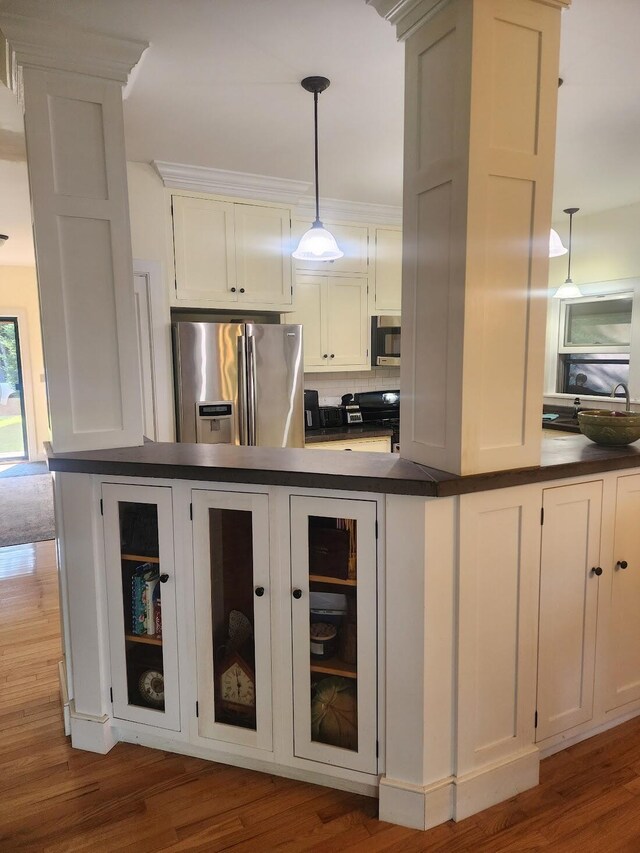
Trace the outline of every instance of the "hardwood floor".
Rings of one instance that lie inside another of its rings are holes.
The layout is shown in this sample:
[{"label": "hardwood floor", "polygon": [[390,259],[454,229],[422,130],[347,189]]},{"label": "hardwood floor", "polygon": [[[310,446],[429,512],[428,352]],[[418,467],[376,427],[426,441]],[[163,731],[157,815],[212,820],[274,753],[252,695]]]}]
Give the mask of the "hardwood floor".
[{"label": "hardwood floor", "polygon": [[459,823],[449,822],[423,834],[376,820],[376,800],[132,745],[119,744],[106,756],[73,750],[63,733],[57,679],[57,663],[60,658],[57,586],[53,542],[0,548],[0,851],[46,851],[50,853],[73,851],[248,851],[384,851],[448,851],[581,851],[640,851],[640,720],[632,721],[543,761],[540,786]]}]

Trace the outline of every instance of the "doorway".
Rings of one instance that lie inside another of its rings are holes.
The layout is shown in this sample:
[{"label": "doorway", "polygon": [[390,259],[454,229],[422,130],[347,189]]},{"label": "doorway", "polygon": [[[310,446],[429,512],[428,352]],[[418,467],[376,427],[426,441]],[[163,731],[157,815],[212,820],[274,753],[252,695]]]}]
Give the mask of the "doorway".
[{"label": "doorway", "polygon": [[0,316],[0,462],[27,459],[27,441],[22,368],[20,352],[20,339],[17,317]]}]

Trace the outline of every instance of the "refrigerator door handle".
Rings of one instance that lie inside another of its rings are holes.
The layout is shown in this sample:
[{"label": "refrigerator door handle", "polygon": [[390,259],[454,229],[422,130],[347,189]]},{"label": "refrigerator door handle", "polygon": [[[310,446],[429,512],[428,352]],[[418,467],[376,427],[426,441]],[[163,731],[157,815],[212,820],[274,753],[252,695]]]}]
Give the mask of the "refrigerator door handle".
[{"label": "refrigerator door handle", "polygon": [[237,339],[238,375],[238,416],[240,445],[249,445],[248,424],[249,398],[246,345],[246,339],[245,335],[239,335]]},{"label": "refrigerator door handle", "polygon": [[247,411],[248,433],[248,444],[255,447],[258,443],[256,409],[257,388],[256,371],[256,361],[255,338],[253,335],[247,335],[247,359],[248,363],[247,376]]}]

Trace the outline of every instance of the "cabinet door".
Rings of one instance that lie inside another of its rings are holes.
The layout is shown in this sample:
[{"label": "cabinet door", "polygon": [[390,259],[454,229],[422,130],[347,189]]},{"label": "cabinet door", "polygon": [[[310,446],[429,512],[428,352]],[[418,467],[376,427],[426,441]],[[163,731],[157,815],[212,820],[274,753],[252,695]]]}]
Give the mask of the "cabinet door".
[{"label": "cabinet door", "polygon": [[607,711],[640,699],[640,533],[639,529],[640,511],[640,474],[618,477],[616,506],[610,624],[610,654],[608,670],[611,678],[609,699]]},{"label": "cabinet door", "polygon": [[376,228],[374,236],[375,278],[375,313],[379,314],[388,311],[400,311],[401,307],[402,240],[402,232],[398,230]]},{"label": "cabinet door", "polygon": [[305,369],[324,367],[328,360],[328,355],[326,343],[326,277],[308,275],[297,277],[296,290],[295,311],[287,315],[286,322],[303,325],[303,340],[304,362]]},{"label": "cabinet door", "polygon": [[171,488],[106,484],[102,487],[110,648],[114,717],[173,730],[180,730],[178,676],[172,503]]},{"label": "cabinet door", "polygon": [[290,215],[288,210],[243,204],[235,204],[236,276],[238,302],[250,305],[259,305],[287,310],[292,304],[291,241]]},{"label": "cabinet door", "polygon": [[596,625],[599,579],[593,568],[599,566],[602,481],[545,489],[543,493],[544,523],[542,528],[537,711],[538,715],[537,742],[592,719],[593,710]]},{"label": "cabinet door", "polygon": [[266,495],[194,490],[192,494],[198,685],[198,731],[201,736],[271,750],[272,743],[269,554],[268,499]]},{"label": "cabinet door", "polygon": [[292,628],[293,632],[294,740],[295,756],[370,773],[376,773],[377,701],[376,678],[377,664],[376,591],[376,506],[374,502],[291,496]]},{"label": "cabinet door", "polygon": [[236,269],[234,235],[234,204],[218,201],[180,196],[174,196],[172,201],[174,237],[176,292],[176,300],[192,304],[216,304],[237,301],[236,284]]},{"label": "cabinet door", "polygon": [[[368,270],[368,227],[356,225],[340,225],[326,221],[325,225],[335,238],[339,248],[344,253],[343,257],[331,262],[321,261],[316,262],[294,259],[295,269],[301,271],[314,271],[322,273],[351,274],[366,274]],[[301,237],[311,226],[311,220],[302,221],[293,222],[292,231],[292,246],[297,246]]]},{"label": "cabinet door", "polygon": [[361,369],[369,366],[367,333],[368,327],[367,302],[367,279],[346,277],[330,277],[327,284],[327,327],[328,367],[352,367]]}]

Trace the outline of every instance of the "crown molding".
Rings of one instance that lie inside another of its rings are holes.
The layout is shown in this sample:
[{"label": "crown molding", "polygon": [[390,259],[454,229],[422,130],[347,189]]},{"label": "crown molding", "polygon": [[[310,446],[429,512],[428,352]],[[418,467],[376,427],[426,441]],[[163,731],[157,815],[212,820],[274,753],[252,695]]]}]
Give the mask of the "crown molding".
[{"label": "crown molding", "polygon": [[174,163],[163,161],[153,161],[153,165],[166,187],[175,188],[235,197],[291,204],[296,204],[310,186],[310,182],[264,176],[256,174],[224,170],[215,168]]},{"label": "crown molding", "polygon": [[[418,28],[451,2],[451,0],[366,0],[367,4],[372,6],[380,15],[396,27],[397,36],[399,40],[407,40]],[[567,9],[571,4],[572,0],[531,0],[534,2],[560,9]]]},{"label": "crown molding", "polygon": [[[402,208],[398,206],[359,202],[335,199],[320,199],[320,206],[321,220],[339,220],[378,225],[395,225],[400,226],[402,222]],[[308,196],[300,199],[297,207],[294,212],[297,218],[313,220],[315,216],[315,197]]]},{"label": "crown molding", "polygon": [[[219,169],[160,161],[153,161],[152,165],[162,180],[165,187],[213,194],[236,198],[265,201],[294,206],[294,214],[300,218],[315,219],[315,197],[303,195],[312,185],[308,182]],[[401,225],[402,208],[393,206],[331,199],[321,199],[321,211],[323,218],[376,224]]]},{"label": "crown molding", "polygon": [[15,90],[19,87],[19,70],[24,67],[71,72],[111,80],[125,85],[131,72],[149,45],[145,42],[119,38],[88,30],[70,27],[66,24],[34,17],[0,12],[0,55],[3,67],[0,72],[3,80]]}]

